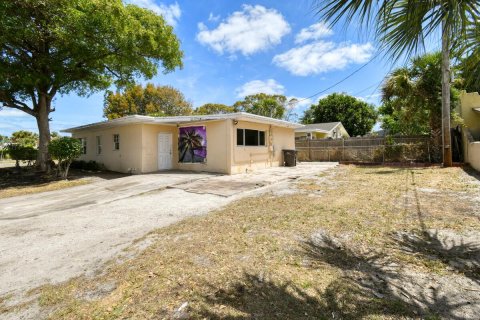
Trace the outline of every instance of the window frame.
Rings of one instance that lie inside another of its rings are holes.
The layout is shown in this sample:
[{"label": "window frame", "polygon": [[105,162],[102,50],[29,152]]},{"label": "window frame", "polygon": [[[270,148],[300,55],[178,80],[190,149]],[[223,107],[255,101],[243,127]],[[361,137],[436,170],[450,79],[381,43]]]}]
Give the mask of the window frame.
[{"label": "window frame", "polygon": [[[236,140],[236,146],[239,147],[267,147],[266,131],[264,130],[251,129],[243,128],[237,128],[236,135],[237,135]],[[246,130],[255,131],[257,132],[257,145],[246,145],[246,133],[245,135]],[[244,144],[238,144],[238,139],[239,133],[240,129],[242,133],[242,143]],[[260,144],[261,140],[261,133],[263,133],[263,144]]]},{"label": "window frame", "polygon": [[113,134],[113,150],[116,151],[120,150],[120,135],[118,134]]},{"label": "window frame", "polygon": [[87,154],[87,138],[83,137],[81,138],[79,138],[81,143],[82,149],[82,153],[80,154],[85,155]]},{"label": "window frame", "polygon": [[96,153],[97,155],[101,155],[102,153],[102,149],[101,136],[96,136]]}]

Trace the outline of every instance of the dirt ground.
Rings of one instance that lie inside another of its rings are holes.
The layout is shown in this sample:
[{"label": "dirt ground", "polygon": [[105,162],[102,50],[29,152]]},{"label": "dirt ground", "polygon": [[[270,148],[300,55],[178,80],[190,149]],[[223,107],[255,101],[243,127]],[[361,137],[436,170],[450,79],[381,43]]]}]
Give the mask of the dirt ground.
[{"label": "dirt ground", "polygon": [[[112,260],[93,275],[80,276],[60,284],[40,286],[30,292],[32,304],[12,306],[9,296],[3,298],[3,311],[6,318],[12,315],[33,315],[54,319],[365,319],[477,319],[480,312],[480,178],[472,170],[459,168],[401,168],[341,166],[331,170],[298,175],[296,179],[286,179],[251,197],[232,202],[210,214],[188,218],[167,227],[158,229],[141,238],[124,253],[124,258]],[[190,189],[198,192],[198,183],[193,182]],[[210,194],[218,200],[229,198]],[[204,195],[192,191],[191,196]],[[185,192],[183,187],[175,190]]]},{"label": "dirt ground", "polygon": [[[295,168],[275,168],[264,170],[260,173],[226,176],[204,173],[178,172],[167,172],[144,175],[125,176],[114,179],[100,179],[87,185],[60,190],[4,199],[0,199],[0,302],[0,318],[13,319],[38,319],[41,310],[35,302],[27,308],[21,307],[30,300],[37,301],[37,295],[24,295],[30,290],[46,284],[54,284],[82,276],[93,277],[103,270],[106,262],[130,258],[150,244],[152,239],[137,240],[153,229],[169,225],[187,217],[204,214],[248,195],[265,192],[276,185],[321,172],[336,165],[330,163],[301,165]],[[199,182],[203,182],[204,188],[199,192]],[[240,190],[232,193],[235,186]]]},{"label": "dirt ground", "polygon": [[0,199],[5,198],[24,195],[50,191],[88,184],[96,181],[116,179],[127,176],[125,174],[110,172],[95,172],[73,169],[70,170],[68,180],[59,180],[54,174],[48,175],[38,172],[32,167],[27,166],[22,162],[20,169],[15,168],[15,161],[7,160],[2,160],[0,163]]}]

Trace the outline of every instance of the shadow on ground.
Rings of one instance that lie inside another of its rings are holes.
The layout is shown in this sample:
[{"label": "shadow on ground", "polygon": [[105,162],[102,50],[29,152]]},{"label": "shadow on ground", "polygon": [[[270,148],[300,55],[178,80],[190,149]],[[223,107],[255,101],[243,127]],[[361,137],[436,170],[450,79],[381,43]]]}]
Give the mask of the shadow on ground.
[{"label": "shadow on ground", "polygon": [[[438,288],[429,288],[427,295],[423,289],[423,284],[414,284],[420,287],[414,294],[403,282],[414,280],[406,278],[400,271],[399,267],[383,255],[372,252],[357,253],[325,234],[316,234],[310,241],[303,243],[300,255],[305,256],[312,262],[309,268],[320,268],[324,265],[334,266],[341,270],[342,275],[334,280],[323,290],[312,288],[306,290],[290,282],[280,283],[262,276],[246,273],[243,278],[227,288],[214,288],[214,296],[205,297],[206,307],[195,312],[200,316],[210,319],[351,319],[359,319],[372,316],[426,318],[435,319],[439,317],[450,319],[465,319],[456,311],[471,302],[454,302]],[[224,312],[234,309],[234,313]]]},{"label": "shadow on ground", "polygon": [[479,181],[480,181],[480,172],[477,171],[470,166],[468,165],[466,165],[462,167],[462,168],[465,173]]},{"label": "shadow on ground", "polygon": [[438,259],[451,268],[463,274],[467,277],[475,281],[480,283],[480,243],[465,241],[463,237],[459,236],[450,236],[445,234],[441,234],[438,230],[428,230],[417,234],[404,232],[394,234],[393,239],[399,248],[407,254],[412,254],[416,256],[427,260]]}]

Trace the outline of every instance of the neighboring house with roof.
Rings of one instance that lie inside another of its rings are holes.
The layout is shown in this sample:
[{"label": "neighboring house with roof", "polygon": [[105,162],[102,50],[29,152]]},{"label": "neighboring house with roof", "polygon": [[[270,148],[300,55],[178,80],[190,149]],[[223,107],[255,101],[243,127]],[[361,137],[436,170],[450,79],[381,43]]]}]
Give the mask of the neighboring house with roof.
[{"label": "neighboring house with roof", "polygon": [[282,149],[295,149],[295,129],[304,125],[247,113],[240,112],[227,114],[167,117],[157,117],[134,115],[72,128],[62,131],[71,133],[73,137],[81,139],[83,148],[80,160],[102,163],[108,170],[130,173],[144,173],[172,169],[215,172],[231,174],[252,170],[283,165]]},{"label": "neighboring house with roof", "polygon": [[299,128],[295,129],[295,139],[323,139],[327,138],[336,139],[346,138],[350,137],[348,133],[344,127],[341,122],[331,122],[327,123],[323,123],[309,124]]}]

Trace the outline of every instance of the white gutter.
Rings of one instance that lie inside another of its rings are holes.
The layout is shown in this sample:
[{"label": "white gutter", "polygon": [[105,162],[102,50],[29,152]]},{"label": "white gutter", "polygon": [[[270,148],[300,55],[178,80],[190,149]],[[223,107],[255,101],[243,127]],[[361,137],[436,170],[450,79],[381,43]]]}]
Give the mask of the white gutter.
[{"label": "white gutter", "polygon": [[61,132],[71,132],[88,129],[113,127],[130,124],[155,124],[174,125],[178,125],[192,122],[196,122],[214,120],[224,120],[228,119],[237,120],[242,120],[254,122],[272,124],[278,126],[293,128],[298,128],[303,127],[303,125],[278,119],[271,118],[242,112],[225,114],[189,116],[163,117],[156,117],[137,115],[126,116],[121,118],[99,122],[61,130]]}]

